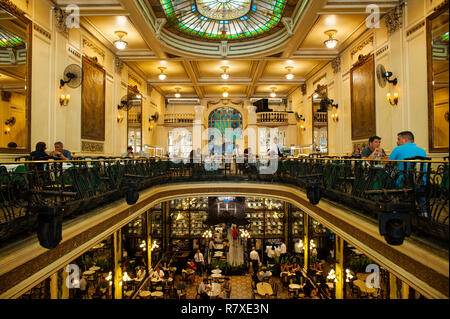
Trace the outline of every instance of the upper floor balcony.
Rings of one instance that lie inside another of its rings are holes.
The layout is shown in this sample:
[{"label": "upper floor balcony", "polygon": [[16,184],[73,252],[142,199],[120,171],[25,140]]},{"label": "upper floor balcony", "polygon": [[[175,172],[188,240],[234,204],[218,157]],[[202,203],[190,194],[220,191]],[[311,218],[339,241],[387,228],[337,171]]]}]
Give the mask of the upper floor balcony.
[{"label": "upper floor balcony", "polygon": [[168,126],[181,126],[192,125],[194,121],[195,115],[192,113],[174,113],[170,114],[165,114],[164,117],[164,124]]},{"label": "upper floor balcony", "polygon": [[326,112],[315,112],[313,115],[314,125],[318,126],[323,125],[327,125],[328,121],[328,113]]},{"label": "upper floor balcony", "polygon": [[271,126],[281,126],[288,125],[288,113],[284,112],[259,112],[261,113],[257,113],[257,123],[258,125]]}]

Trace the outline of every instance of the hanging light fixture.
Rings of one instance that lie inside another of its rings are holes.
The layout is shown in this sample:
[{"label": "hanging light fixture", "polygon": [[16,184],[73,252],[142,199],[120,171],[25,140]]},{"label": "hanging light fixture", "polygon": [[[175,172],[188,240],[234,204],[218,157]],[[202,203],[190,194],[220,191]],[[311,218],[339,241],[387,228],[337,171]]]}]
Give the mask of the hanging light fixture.
[{"label": "hanging light fixture", "polygon": [[223,70],[223,73],[221,75],[222,79],[227,80],[229,77],[229,73],[228,75],[227,71],[229,68],[229,66],[223,66],[219,67]]},{"label": "hanging light fixture", "polygon": [[124,31],[117,31],[116,30],[115,35],[119,37],[119,40],[114,41],[114,44],[116,48],[120,50],[124,50],[126,47],[128,43],[125,41],[121,39],[128,34]]},{"label": "hanging light fixture", "polygon": [[158,77],[160,80],[165,80],[167,77],[165,73],[164,75],[164,71],[168,68],[164,67],[159,67],[157,68],[161,71],[161,75],[160,73]]},{"label": "hanging light fixture", "polygon": [[180,87],[176,87],[175,89],[176,91],[175,96],[176,98],[180,98],[181,96],[181,94],[179,92],[181,88]]},{"label": "hanging light fixture", "polygon": [[295,67],[290,66],[286,66],[285,69],[286,69],[288,73],[285,76],[287,80],[292,80],[294,78],[294,74],[292,74],[292,69]]},{"label": "hanging light fixture", "polygon": [[181,218],[182,220],[182,214],[179,212],[176,218],[176,221],[180,220]]},{"label": "hanging light fixture", "polygon": [[275,98],[276,96],[276,92],[275,94],[276,87],[271,87],[271,91],[273,92],[270,93],[270,97]]},{"label": "hanging light fixture", "polygon": [[328,30],[324,32],[324,33],[329,36],[329,39],[325,41],[324,40],[324,44],[327,46],[325,47],[332,49],[336,47],[338,43],[338,40],[333,38],[333,36],[339,31],[335,30]]},{"label": "hanging light fixture", "polygon": [[228,87],[223,87],[223,91],[222,95],[225,99],[226,98],[229,96],[228,90]]}]

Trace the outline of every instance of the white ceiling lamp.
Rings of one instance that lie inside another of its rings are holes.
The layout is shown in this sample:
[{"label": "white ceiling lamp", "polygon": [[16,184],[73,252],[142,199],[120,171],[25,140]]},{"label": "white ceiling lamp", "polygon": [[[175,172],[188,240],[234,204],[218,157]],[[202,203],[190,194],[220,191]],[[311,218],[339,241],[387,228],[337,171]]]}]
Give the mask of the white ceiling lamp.
[{"label": "white ceiling lamp", "polygon": [[229,96],[228,90],[228,87],[223,87],[223,91],[222,95],[225,99],[226,98]]},{"label": "white ceiling lamp", "polygon": [[114,41],[114,43],[115,47],[119,50],[124,50],[126,47],[128,43],[125,41],[121,39],[128,34],[124,31],[117,31],[116,30],[115,35],[119,37],[119,40]]},{"label": "white ceiling lamp", "polygon": [[164,72],[167,68],[165,67],[159,67],[157,68],[161,71],[161,75],[160,73],[158,77],[160,81],[161,80],[165,80],[167,77],[166,73],[165,75]]},{"label": "white ceiling lamp", "polygon": [[220,68],[225,72],[221,74],[222,79],[227,80],[229,77],[229,73],[228,75],[227,71],[229,67],[230,66],[221,66]]},{"label": "white ceiling lamp", "polygon": [[285,76],[287,80],[292,80],[294,78],[294,74],[292,73],[292,69],[295,67],[290,66],[286,66],[285,69],[286,69],[288,73]]},{"label": "white ceiling lamp", "polygon": [[336,47],[338,43],[338,40],[333,38],[333,36],[339,31],[335,30],[328,30],[324,32],[324,33],[329,36],[329,39],[325,41],[324,42],[327,48],[332,49]]},{"label": "white ceiling lamp", "polygon": [[275,98],[276,96],[276,92],[275,94],[276,87],[271,87],[271,91],[273,92],[270,93],[270,97]]},{"label": "white ceiling lamp", "polygon": [[176,98],[180,98],[181,96],[181,94],[179,92],[181,88],[177,87],[175,89],[176,91],[175,96]]}]

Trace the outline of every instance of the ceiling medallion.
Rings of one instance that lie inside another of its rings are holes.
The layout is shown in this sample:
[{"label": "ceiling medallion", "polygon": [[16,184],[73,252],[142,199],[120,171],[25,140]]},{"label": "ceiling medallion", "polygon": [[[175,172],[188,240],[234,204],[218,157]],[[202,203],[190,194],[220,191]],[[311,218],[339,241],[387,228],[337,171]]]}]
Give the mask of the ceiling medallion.
[{"label": "ceiling medallion", "polygon": [[252,37],[268,31],[277,25],[282,17],[282,13],[286,4],[287,0],[261,0],[259,1],[247,0],[160,0],[161,5],[166,15],[169,22],[179,30],[193,36],[210,39],[225,40],[234,40]]}]

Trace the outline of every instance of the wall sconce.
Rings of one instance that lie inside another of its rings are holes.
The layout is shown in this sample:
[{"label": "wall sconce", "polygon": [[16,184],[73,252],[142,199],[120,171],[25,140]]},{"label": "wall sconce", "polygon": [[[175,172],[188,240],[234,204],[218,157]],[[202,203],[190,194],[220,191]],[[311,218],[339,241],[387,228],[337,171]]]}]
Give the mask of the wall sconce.
[{"label": "wall sconce", "polygon": [[305,124],[306,120],[306,118],[302,115],[300,113],[300,115],[297,113],[295,113],[295,114],[297,121],[300,121],[298,122],[302,121],[304,123],[301,123],[300,127],[302,130],[306,130]]},{"label": "wall sconce", "polygon": [[337,122],[339,121],[339,117],[338,113],[333,113],[332,112],[331,117],[333,121]]},{"label": "wall sconce", "polygon": [[16,122],[15,116],[10,118],[5,121],[5,128],[4,133],[5,135],[10,134],[11,130],[11,128]]},{"label": "wall sconce", "polygon": [[60,106],[67,106],[70,100],[70,94],[68,94],[66,95],[62,94],[59,99],[59,102]]},{"label": "wall sconce", "polygon": [[394,93],[393,98],[391,94],[392,93],[387,93],[387,99],[390,104],[394,106],[394,105],[398,105],[399,99],[399,95],[398,93]]},{"label": "wall sconce", "polygon": [[119,123],[122,123],[124,118],[124,117],[119,114],[118,113],[116,120],[117,118],[117,122]]}]

